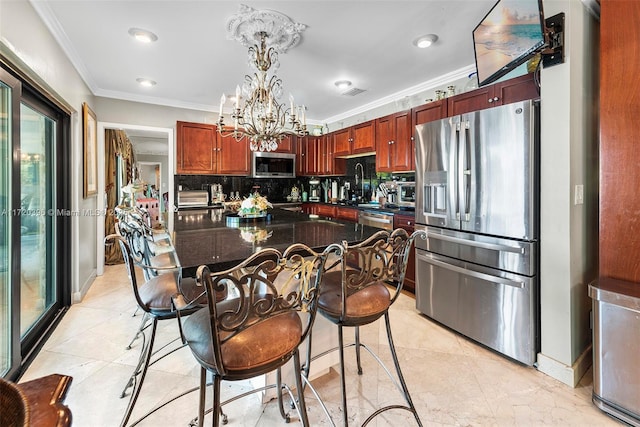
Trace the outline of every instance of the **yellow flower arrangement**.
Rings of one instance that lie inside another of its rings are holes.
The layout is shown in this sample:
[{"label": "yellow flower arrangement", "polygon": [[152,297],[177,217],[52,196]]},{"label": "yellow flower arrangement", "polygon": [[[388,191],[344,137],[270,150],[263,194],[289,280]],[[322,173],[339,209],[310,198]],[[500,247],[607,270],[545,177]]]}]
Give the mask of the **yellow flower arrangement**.
[{"label": "yellow flower arrangement", "polygon": [[257,216],[261,216],[265,214],[267,209],[273,207],[266,197],[262,196],[257,193],[253,193],[248,197],[243,200],[238,213],[241,216],[246,217]]}]

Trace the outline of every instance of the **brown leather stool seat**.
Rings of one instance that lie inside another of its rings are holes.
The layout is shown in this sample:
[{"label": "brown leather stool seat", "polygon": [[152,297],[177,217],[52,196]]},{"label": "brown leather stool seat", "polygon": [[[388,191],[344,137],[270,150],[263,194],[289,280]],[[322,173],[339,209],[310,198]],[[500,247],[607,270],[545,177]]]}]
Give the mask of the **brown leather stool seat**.
[{"label": "brown leather stool seat", "polygon": [[[249,327],[238,334],[233,336],[221,345],[222,362],[226,368],[228,376],[240,379],[254,377],[253,371],[262,371],[265,367],[287,356],[300,344],[300,338],[303,332],[301,319],[294,311],[273,317]],[[188,317],[183,324],[183,332],[194,356],[200,364],[209,369],[215,369],[216,364],[210,340],[209,324],[210,322],[208,309],[204,308]],[[220,337],[224,339],[224,332]]]},{"label": "brown leather stool seat", "polygon": [[[335,323],[341,323],[345,326],[353,326],[371,323],[381,317],[389,309],[391,302],[391,295],[385,283],[378,281],[356,291],[348,290],[346,309],[342,318],[343,311],[342,302],[342,271],[332,271],[324,274],[318,304],[318,310],[329,320]],[[347,275],[357,274],[357,271],[350,271]]]}]

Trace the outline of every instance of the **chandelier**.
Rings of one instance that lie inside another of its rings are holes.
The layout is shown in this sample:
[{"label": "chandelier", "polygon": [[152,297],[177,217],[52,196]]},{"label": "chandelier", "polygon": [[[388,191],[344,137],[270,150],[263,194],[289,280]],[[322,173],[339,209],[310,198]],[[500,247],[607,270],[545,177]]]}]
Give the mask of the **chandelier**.
[{"label": "chandelier", "polygon": [[251,151],[275,151],[283,138],[289,135],[303,136],[308,135],[306,124],[305,111],[305,106],[296,106],[293,97],[289,95],[289,107],[278,101],[282,94],[282,80],[274,74],[268,75],[272,65],[277,68],[278,62],[277,53],[272,46],[267,48],[267,39],[269,35],[266,31],[259,31],[256,35],[260,42],[249,48],[249,63],[257,71],[251,76],[246,74],[242,87],[237,85],[234,102],[230,116],[233,123],[227,125],[224,120],[223,110],[227,97],[223,94],[220,100],[219,118],[216,123],[219,134],[224,137],[233,137],[237,142],[247,138]]}]

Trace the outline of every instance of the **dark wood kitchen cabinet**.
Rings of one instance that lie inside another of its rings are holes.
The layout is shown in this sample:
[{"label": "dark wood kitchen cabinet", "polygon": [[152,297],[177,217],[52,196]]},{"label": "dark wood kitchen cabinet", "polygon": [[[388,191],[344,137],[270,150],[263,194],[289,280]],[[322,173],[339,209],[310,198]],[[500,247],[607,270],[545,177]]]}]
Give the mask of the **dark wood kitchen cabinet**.
[{"label": "dark wood kitchen cabinet", "polygon": [[447,110],[448,104],[446,99],[434,101],[417,107],[412,108],[412,125],[414,126],[437,120],[447,117]]},{"label": "dark wood kitchen cabinet", "polygon": [[278,147],[275,151],[275,152],[284,153],[294,153],[295,151],[296,136],[294,135],[287,135],[279,142]]},{"label": "dark wood kitchen cabinet", "polygon": [[308,142],[308,137],[301,137],[295,139],[296,165],[296,176],[303,176],[310,175],[310,171],[309,162],[315,162],[315,152],[313,152],[313,147],[310,148]]},{"label": "dark wood kitchen cabinet", "polygon": [[412,133],[412,116],[411,111],[404,111],[377,119],[375,132],[376,138],[376,172],[402,172],[415,170],[415,151]]},{"label": "dark wood kitchen cabinet", "polygon": [[330,135],[333,145],[335,157],[340,157],[361,154],[375,153],[376,148],[375,133],[375,120],[371,120],[366,122],[333,132]]},{"label": "dark wood kitchen cabinet", "polygon": [[218,135],[216,125],[186,122],[177,121],[176,153],[176,174],[218,174],[247,176],[250,170],[250,161],[248,143],[244,140],[239,142],[232,138],[224,138]]},{"label": "dark wood kitchen cabinet", "polygon": [[480,110],[500,105],[504,105],[520,101],[539,98],[539,89],[534,79],[534,73],[528,73],[528,74],[491,85],[482,87],[474,90],[448,98],[447,116],[452,116]]},{"label": "dark wood kitchen cabinet", "polygon": [[[405,275],[404,289],[412,293],[415,293],[415,244],[411,249]],[[395,214],[394,217],[394,229],[399,228],[405,229],[409,234],[413,233],[415,224],[415,218],[413,215]]]},{"label": "dark wood kitchen cabinet", "polygon": [[328,134],[320,136],[308,136],[301,138],[297,138],[296,163],[297,161],[296,174],[300,176],[320,176],[343,175],[346,173],[346,159],[336,159],[333,150],[333,141]]},{"label": "dark wood kitchen cabinet", "polygon": [[316,213],[317,215],[333,219],[334,218],[336,218],[336,206],[329,205],[325,204],[320,204],[316,205]]},{"label": "dark wood kitchen cabinet", "polygon": [[177,121],[176,154],[176,172],[179,174],[212,174],[216,173],[217,134],[215,125],[183,122]]},{"label": "dark wood kitchen cabinet", "polygon": [[346,207],[340,206],[336,206],[336,217],[339,219],[352,222],[358,222],[359,210],[355,208]]}]

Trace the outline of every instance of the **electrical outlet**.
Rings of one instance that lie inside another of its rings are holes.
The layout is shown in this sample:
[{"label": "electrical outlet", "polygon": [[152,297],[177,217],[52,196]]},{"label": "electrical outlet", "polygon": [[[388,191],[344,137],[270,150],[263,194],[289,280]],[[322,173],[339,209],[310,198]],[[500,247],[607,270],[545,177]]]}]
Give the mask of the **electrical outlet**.
[{"label": "electrical outlet", "polygon": [[579,205],[584,203],[584,192],[583,185],[577,185],[575,186],[574,195],[574,205]]}]

